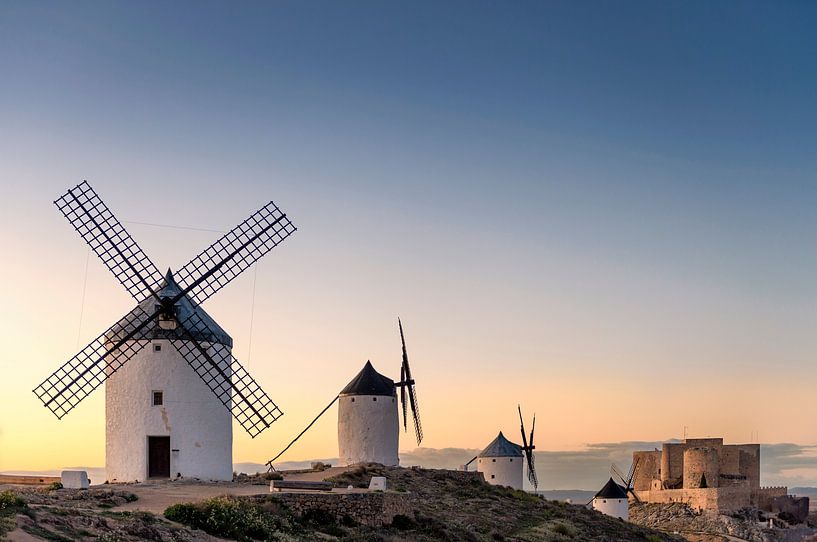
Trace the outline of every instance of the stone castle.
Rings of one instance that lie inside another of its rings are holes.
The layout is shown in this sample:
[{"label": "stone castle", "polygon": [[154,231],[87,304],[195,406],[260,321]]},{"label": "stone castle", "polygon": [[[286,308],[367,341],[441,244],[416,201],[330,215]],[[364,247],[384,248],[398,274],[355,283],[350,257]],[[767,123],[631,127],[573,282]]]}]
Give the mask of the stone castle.
[{"label": "stone castle", "polygon": [[747,507],[770,511],[780,510],[792,504],[786,487],[760,487],[760,444],[725,445],[722,438],[706,438],[702,439],[690,439],[677,443],[664,443],[661,450],[633,452],[633,460],[636,464],[632,488],[641,501],[651,503],[683,502],[698,510],[733,511]]}]

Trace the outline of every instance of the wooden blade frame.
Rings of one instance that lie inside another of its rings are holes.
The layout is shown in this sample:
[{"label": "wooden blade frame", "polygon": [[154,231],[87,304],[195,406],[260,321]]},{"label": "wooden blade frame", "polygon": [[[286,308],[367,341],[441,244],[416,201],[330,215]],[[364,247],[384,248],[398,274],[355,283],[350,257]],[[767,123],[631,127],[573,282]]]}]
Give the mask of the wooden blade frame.
[{"label": "wooden blade frame", "polygon": [[[165,306],[173,306],[188,293],[199,304],[218,290],[297,230],[275,204],[270,202],[184,266],[182,291],[171,300],[160,300],[158,292],[163,276],[87,182],[84,181],[53,202],[135,300],[141,301],[152,295]],[[33,390],[39,399],[60,419],[146,345],[148,341],[148,325],[164,311],[160,308],[150,314],[138,306],[64,364]],[[172,339],[174,345],[198,374],[253,438],[283,414],[235,358],[216,349],[212,355],[181,322],[178,327],[182,338]],[[186,323],[207,326],[202,322],[187,322],[193,318],[202,319],[194,312]]]}]

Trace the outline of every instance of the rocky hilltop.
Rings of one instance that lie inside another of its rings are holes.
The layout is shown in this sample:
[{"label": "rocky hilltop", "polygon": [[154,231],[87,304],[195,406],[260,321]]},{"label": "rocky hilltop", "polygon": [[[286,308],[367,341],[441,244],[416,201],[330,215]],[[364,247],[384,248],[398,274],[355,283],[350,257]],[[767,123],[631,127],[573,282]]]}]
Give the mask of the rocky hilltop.
[{"label": "rocky hilltop", "polygon": [[[191,541],[200,540],[265,540],[298,541],[314,540],[419,541],[516,541],[679,542],[681,538],[649,528],[613,519],[582,507],[546,500],[527,493],[489,485],[480,478],[466,473],[440,470],[390,468],[369,464],[327,479],[337,488],[367,486],[372,476],[385,476],[389,481],[388,500],[401,501],[401,513],[393,515],[388,523],[377,525],[365,520],[359,521],[336,506],[332,510],[296,508],[288,493],[265,493],[261,486],[257,495],[228,495],[199,500],[181,498],[161,514],[122,509],[139,503],[140,485],[85,490],[47,489],[13,489],[0,493],[0,531],[13,540],[93,540],[120,541],[151,540]],[[237,485],[269,484],[265,476],[245,477],[229,486],[235,491]],[[190,494],[183,482],[163,482],[179,495]],[[349,490],[351,495],[379,495]],[[309,495],[300,502],[320,502]]]},{"label": "rocky hilltop", "polygon": [[[753,542],[817,542],[817,517],[813,512],[805,523],[789,523],[783,518],[755,510],[747,509],[730,515],[695,511],[682,502],[671,504],[632,504],[630,508],[630,521],[639,525],[669,532],[678,533],[691,542],[736,542],[740,541]],[[777,526],[769,528],[770,517]]]}]

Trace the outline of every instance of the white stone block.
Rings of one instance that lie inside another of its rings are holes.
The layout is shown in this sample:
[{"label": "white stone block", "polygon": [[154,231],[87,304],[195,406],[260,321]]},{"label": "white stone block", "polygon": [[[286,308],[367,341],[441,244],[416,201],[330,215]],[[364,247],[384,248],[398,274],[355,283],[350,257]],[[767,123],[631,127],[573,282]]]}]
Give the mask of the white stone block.
[{"label": "white stone block", "polygon": [[90,483],[86,471],[62,471],[61,476],[61,482],[64,488],[75,489],[89,489]]},{"label": "white stone block", "polygon": [[379,490],[384,491],[387,489],[387,485],[386,478],[382,476],[376,476],[371,478],[369,486],[369,490]]}]

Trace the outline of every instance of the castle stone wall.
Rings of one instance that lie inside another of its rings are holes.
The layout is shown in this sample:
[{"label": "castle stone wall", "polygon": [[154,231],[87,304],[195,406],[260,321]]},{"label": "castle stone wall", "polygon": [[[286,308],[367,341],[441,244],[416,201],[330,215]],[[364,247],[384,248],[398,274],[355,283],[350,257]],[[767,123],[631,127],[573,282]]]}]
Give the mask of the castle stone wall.
[{"label": "castle stone wall", "polygon": [[660,479],[661,465],[661,451],[656,450],[654,451],[642,451],[634,452],[633,459],[638,465],[634,475],[633,486],[635,490],[650,490],[653,479]]},{"label": "castle stone wall", "polygon": [[718,451],[715,447],[696,447],[688,448],[684,451],[683,460],[683,489],[710,488],[714,488],[718,487],[719,477],[719,460]]}]

